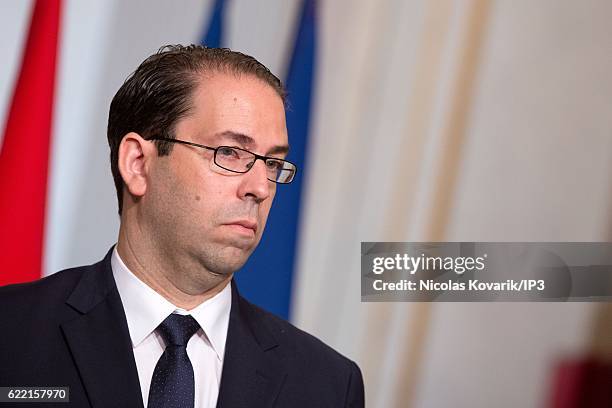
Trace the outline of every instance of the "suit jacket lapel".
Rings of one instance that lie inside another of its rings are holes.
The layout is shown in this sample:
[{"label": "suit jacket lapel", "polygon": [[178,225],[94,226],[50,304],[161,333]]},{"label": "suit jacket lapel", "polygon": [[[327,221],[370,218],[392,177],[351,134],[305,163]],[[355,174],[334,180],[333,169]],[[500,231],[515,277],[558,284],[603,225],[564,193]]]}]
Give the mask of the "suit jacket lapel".
[{"label": "suit jacket lapel", "polygon": [[124,310],[112,274],[110,263],[111,249],[103,261],[87,269],[66,303],[83,314],[74,320],[62,324],[62,328],[92,407],[143,407],[139,381]]},{"label": "suit jacket lapel", "polygon": [[242,407],[257,408],[272,407],[281,387],[286,374],[286,369],[273,351],[279,345],[261,320],[255,309],[238,294],[234,282],[232,282],[232,302],[222,375],[217,408],[237,408]]}]

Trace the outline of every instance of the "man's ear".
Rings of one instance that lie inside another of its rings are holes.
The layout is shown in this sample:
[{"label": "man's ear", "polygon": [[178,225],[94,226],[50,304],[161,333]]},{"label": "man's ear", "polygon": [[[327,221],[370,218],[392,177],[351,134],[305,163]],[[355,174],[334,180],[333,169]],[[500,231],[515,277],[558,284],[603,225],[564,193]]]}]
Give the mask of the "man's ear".
[{"label": "man's ear", "polygon": [[150,158],[156,154],[156,147],[153,143],[144,139],[138,134],[134,132],[130,132],[124,136],[120,144],[118,154],[118,168],[126,187],[130,194],[137,197],[144,196],[147,188],[148,173],[150,164]]}]

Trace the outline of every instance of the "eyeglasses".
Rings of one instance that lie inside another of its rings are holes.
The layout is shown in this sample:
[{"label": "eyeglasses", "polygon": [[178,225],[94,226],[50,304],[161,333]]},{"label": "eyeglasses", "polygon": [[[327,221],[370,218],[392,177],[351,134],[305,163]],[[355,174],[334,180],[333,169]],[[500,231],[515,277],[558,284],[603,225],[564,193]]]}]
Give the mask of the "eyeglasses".
[{"label": "eyeglasses", "polygon": [[265,164],[267,172],[267,179],[276,183],[287,184],[293,180],[297,171],[297,166],[289,161],[276,158],[263,156],[238,147],[224,146],[219,146],[215,148],[187,141],[154,136],[146,140],[152,140],[163,141],[182,144],[214,151],[214,163],[221,168],[236,173],[247,173],[253,166],[257,159],[262,160]]}]

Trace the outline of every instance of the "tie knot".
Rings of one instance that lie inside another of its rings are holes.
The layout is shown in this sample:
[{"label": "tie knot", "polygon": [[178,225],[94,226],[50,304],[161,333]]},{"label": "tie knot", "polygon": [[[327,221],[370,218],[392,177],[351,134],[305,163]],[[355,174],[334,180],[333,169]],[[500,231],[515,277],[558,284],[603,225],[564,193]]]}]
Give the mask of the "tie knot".
[{"label": "tie knot", "polygon": [[170,314],[158,327],[158,331],[164,340],[167,346],[170,345],[185,346],[189,340],[196,332],[200,327],[196,320],[190,315]]}]

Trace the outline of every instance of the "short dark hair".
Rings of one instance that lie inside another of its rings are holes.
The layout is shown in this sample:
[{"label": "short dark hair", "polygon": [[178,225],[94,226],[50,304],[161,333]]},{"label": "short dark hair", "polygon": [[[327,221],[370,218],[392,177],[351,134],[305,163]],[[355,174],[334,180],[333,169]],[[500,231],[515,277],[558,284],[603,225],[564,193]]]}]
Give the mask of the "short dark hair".
[{"label": "short dark hair", "polygon": [[[197,45],[169,45],[163,47],[142,62],[138,68],[129,76],[115,95],[110,105],[107,134],[110,151],[111,170],[117,192],[119,216],[122,212],[123,180],[119,172],[118,163],[118,152],[121,141],[127,133],[136,132],[146,139],[153,136],[160,136],[174,139],[174,129],[178,121],[189,113],[192,108],[192,96],[201,80],[203,73],[227,73],[237,75],[250,75],[260,79],[272,87],[285,104],[286,93],[280,80],[261,63],[251,56],[225,48],[213,48]],[[170,153],[172,146],[171,142],[156,141],[158,155],[162,156]]]}]

